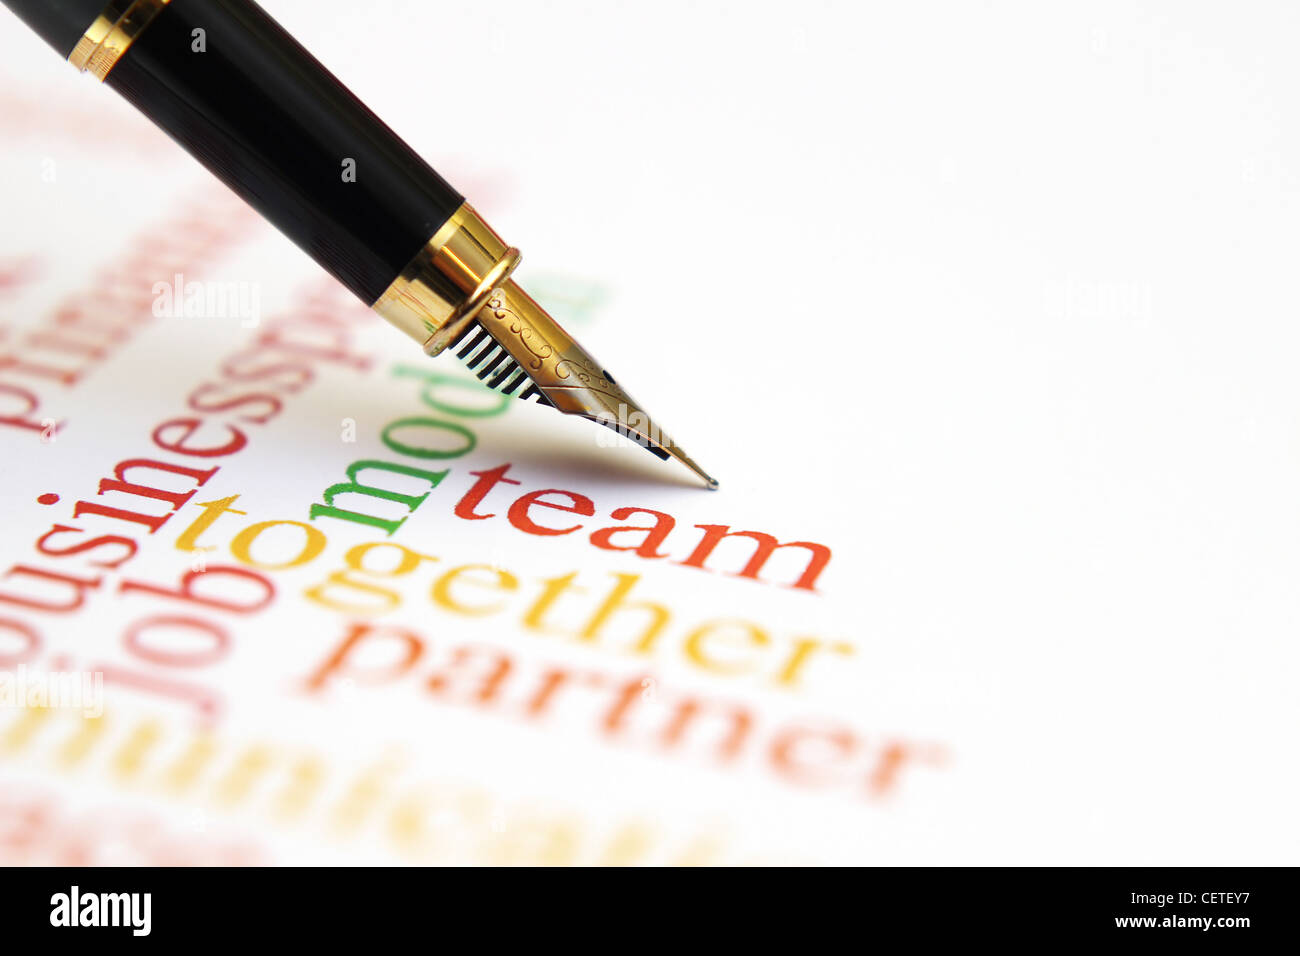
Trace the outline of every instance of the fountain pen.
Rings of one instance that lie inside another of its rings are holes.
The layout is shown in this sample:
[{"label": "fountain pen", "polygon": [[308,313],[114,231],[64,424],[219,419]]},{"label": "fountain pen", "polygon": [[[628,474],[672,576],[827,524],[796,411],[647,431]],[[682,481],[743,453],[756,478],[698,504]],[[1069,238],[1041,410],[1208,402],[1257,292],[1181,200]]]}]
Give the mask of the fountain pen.
[{"label": "fountain pen", "polygon": [[507,244],[450,185],[252,0],[1,0],[74,66],[112,87],[382,317],[419,342],[429,356],[452,350],[488,387],[611,427],[664,460],[675,457],[714,489],[718,484],[654,424],[613,377],[512,279],[520,252]]}]

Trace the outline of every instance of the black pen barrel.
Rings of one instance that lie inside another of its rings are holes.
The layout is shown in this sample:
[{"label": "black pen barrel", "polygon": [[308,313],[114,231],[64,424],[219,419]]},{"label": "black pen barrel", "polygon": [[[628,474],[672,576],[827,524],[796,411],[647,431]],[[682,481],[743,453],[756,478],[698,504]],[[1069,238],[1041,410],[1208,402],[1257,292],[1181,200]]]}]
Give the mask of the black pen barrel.
[{"label": "black pen barrel", "polygon": [[105,7],[105,0],[3,0],[4,4],[65,58],[69,56],[87,29]]},{"label": "black pen barrel", "polygon": [[[152,5],[155,10],[105,77],[107,82],[368,305],[373,305],[418,252],[461,205],[464,199],[252,0],[159,0],[133,7],[129,0],[116,0],[131,16]],[[4,0],[41,32],[41,25],[24,11],[37,5]],[[84,32],[105,8],[104,0],[93,0],[94,10],[77,30]],[[69,0],[61,14],[63,21],[86,8]]]}]

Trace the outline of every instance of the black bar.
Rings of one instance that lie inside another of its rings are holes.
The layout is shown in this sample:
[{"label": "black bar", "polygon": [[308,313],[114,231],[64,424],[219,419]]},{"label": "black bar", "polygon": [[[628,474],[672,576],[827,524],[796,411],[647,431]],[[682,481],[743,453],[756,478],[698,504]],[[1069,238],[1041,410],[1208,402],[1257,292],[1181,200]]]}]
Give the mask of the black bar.
[{"label": "black bar", "polygon": [[[115,893],[150,893],[150,937],[164,943],[201,938],[205,946],[291,940],[296,949],[320,941],[336,952],[345,940],[420,939],[425,945],[491,928],[494,943],[512,928],[528,928],[535,943],[596,937],[608,948],[625,945],[616,938],[630,932],[689,950],[711,942],[731,947],[759,933],[766,949],[797,940],[797,951],[910,950],[917,942],[939,939],[969,944],[1008,941],[1066,944],[1066,952],[1087,944],[1175,947],[1206,941],[1219,951],[1250,951],[1261,943],[1294,938],[1294,870],[1173,868],[1145,869],[998,868],[958,869],[851,869],[822,874],[756,873],[753,869],[593,878],[590,874],[555,874],[541,881],[529,873],[483,873],[472,870],[330,869],[163,870],[147,869],[44,869],[0,871],[0,904],[7,941],[39,938],[43,942],[133,939],[131,927],[55,927],[57,895]],[[651,880],[665,884],[651,889],[639,884]],[[738,903],[751,895],[762,905]],[[716,896],[721,882],[729,893]]]}]

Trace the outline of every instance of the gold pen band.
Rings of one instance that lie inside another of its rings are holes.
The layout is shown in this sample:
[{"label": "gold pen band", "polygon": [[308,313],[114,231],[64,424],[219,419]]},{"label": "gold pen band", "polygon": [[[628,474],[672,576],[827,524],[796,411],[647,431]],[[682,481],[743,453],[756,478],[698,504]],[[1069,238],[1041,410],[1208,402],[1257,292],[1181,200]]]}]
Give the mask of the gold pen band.
[{"label": "gold pen band", "polygon": [[373,306],[380,315],[421,344],[429,355],[437,355],[471,322],[487,302],[492,292],[508,279],[520,260],[519,250],[507,245],[469,204],[465,202],[420,250]]},{"label": "gold pen band", "polygon": [[89,72],[102,82],[140,34],[167,5],[171,0],[110,0],[79,41],[69,57],[69,62],[81,72]]}]

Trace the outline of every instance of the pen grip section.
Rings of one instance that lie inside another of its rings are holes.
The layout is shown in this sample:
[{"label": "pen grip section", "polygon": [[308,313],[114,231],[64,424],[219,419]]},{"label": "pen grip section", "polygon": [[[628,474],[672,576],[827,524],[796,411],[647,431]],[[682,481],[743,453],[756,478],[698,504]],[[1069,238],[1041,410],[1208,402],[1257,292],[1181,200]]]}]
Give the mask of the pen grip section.
[{"label": "pen grip section", "polygon": [[413,257],[461,205],[464,199],[254,2],[246,0],[173,0],[136,40],[105,80],[368,305],[374,304]]}]

